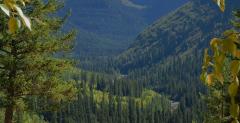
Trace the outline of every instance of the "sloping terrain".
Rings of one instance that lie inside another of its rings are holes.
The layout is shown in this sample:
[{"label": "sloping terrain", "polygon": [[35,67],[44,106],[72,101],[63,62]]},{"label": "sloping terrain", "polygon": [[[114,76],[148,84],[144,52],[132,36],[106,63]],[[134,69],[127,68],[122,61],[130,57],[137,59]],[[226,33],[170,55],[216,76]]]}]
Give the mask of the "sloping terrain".
[{"label": "sloping terrain", "polygon": [[200,4],[193,2],[189,2],[182,7],[157,21],[140,34],[136,39],[134,43],[130,46],[128,50],[124,52],[119,56],[117,60],[120,61],[120,67],[122,72],[127,73],[132,70],[147,67],[151,67],[152,65],[161,63],[167,60],[172,57],[179,57],[188,56],[195,52],[200,51],[207,46],[210,39],[214,37],[218,36],[226,29],[230,27],[229,25],[230,15],[229,13],[221,14],[217,7],[212,3],[204,2]]},{"label": "sloping terrain", "polygon": [[[116,62],[118,62],[118,67],[120,72],[129,78],[143,83],[150,88],[158,92],[170,95],[173,100],[179,101],[189,107],[196,106],[195,104],[200,104],[198,94],[200,92],[204,92],[205,89],[199,79],[202,61],[203,49],[209,46],[209,42],[212,38],[221,36],[221,33],[225,30],[231,28],[230,22],[232,15],[232,11],[236,7],[228,6],[226,13],[221,13],[214,3],[205,1],[191,1],[180,8],[166,16],[161,18],[145,30],[138,36],[133,44],[124,52],[116,58]],[[240,5],[239,1],[235,0],[234,3],[228,4],[226,5]]]},{"label": "sloping terrain", "polygon": [[[86,56],[91,55],[116,54],[119,50],[123,50],[129,44],[127,39],[132,39],[138,32],[140,30],[145,26],[145,22],[143,20],[140,16],[138,10],[123,6],[120,1],[100,0],[73,0],[69,1],[66,1],[66,5],[65,9],[71,9],[72,13],[71,18],[70,16],[66,25],[67,28],[74,28],[79,31],[77,36],[75,52],[76,55],[84,55]],[[130,24],[132,28],[128,28]],[[122,43],[123,45],[119,44]]]},{"label": "sloping terrain", "polygon": [[155,21],[159,19],[161,17],[165,15],[169,14],[169,12],[173,11],[177,8],[178,8],[182,5],[189,1],[190,0],[132,0],[132,2],[137,3],[135,4],[141,5],[145,7],[145,10],[143,14],[144,18],[146,19],[149,24],[151,24]]},{"label": "sloping terrain", "polygon": [[[69,0],[65,2],[66,4],[64,10],[71,9],[72,13],[71,17],[69,17],[66,27],[70,29],[73,28],[79,30],[75,50],[75,55],[86,56],[100,56],[111,55],[116,54],[126,49],[133,40],[148,24],[152,23],[152,21],[160,16],[165,14],[179,6],[185,2],[183,1],[178,1],[173,4],[167,0],[163,0],[165,4],[161,4],[158,0],[146,0],[150,2],[143,3],[134,1],[126,0]],[[165,5],[169,2],[168,6]]]}]

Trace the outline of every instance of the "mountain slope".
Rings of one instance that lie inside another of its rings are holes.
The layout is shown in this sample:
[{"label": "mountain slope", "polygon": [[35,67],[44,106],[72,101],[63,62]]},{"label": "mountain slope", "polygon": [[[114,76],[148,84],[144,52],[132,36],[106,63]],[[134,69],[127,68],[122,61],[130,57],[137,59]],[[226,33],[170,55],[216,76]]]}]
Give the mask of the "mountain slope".
[{"label": "mountain slope", "polygon": [[[64,10],[71,9],[73,14],[69,17],[68,22],[66,26],[68,28],[74,28],[80,30],[78,34],[76,43],[75,54],[79,55],[91,56],[104,55],[111,55],[116,54],[123,50],[127,48],[131,42],[137,35],[140,31],[144,29],[154,19],[149,20],[150,17],[155,19],[164,14],[174,9],[182,4],[185,0],[174,2],[177,3],[173,5],[169,1],[169,6],[162,8],[162,4],[155,0],[146,0],[151,2],[140,3],[135,1],[125,0],[69,0],[71,1],[66,1],[66,5]],[[165,4],[169,0],[163,0]],[[153,13],[153,9],[158,10]],[[95,45],[100,43],[101,41],[101,45]],[[156,5],[159,4],[159,6]],[[88,40],[91,39],[91,41]]]},{"label": "mountain slope", "polygon": [[236,0],[232,0],[233,3],[227,3],[228,7],[226,13],[221,13],[215,4],[205,1],[191,1],[175,11],[157,21],[140,34],[129,48],[116,58],[115,62],[118,62],[119,71],[130,79],[134,80],[140,83],[144,83],[144,86],[162,94],[166,94],[170,96],[171,100],[177,101],[185,107],[183,112],[191,111],[193,115],[194,119],[204,119],[200,112],[204,112],[204,105],[199,94],[206,92],[205,88],[199,79],[201,69],[202,61],[203,49],[209,46],[210,39],[221,36],[221,33],[225,30],[231,28],[229,21],[231,18],[231,11],[235,8],[234,5],[240,6],[240,1]]},{"label": "mountain slope", "polygon": [[192,52],[200,50],[207,46],[209,40],[212,38],[221,34],[221,32],[229,27],[229,21],[228,17],[230,17],[230,13],[221,14],[217,7],[212,3],[204,2],[200,4],[192,1],[186,4],[182,7],[168,15],[169,16],[164,17],[157,21],[138,36],[133,44],[129,48],[128,50],[124,52],[118,57],[118,61],[120,61],[120,68],[123,73],[127,73],[133,69],[141,68],[162,62],[162,61],[171,57],[177,56],[181,57],[183,56],[190,55]]},{"label": "mountain slope", "polygon": [[146,8],[143,14],[144,18],[146,19],[149,24],[150,22],[150,24],[158,19],[159,19],[159,17],[166,15],[170,12],[174,10],[180,6],[186,3],[187,2],[189,1],[187,0],[178,0],[180,1],[176,0],[132,0],[133,2],[137,4],[142,5]]},{"label": "mountain slope", "polygon": [[209,46],[209,41],[214,37],[221,36],[221,33],[225,30],[231,28],[229,22],[231,18],[231,11],[235,8],[231,5],[239,5],[240,1],[236,0],[232,3],[227,3],[228,7],[226,13],[221,13],[218,8],[214,3],[203,0],[201,1],[194,0],[187,3],[183,6],[175,11],[157,21],[141,33],[130,47],[115,59],[115,62],[118,62],[118,67],[120,72],[128,77],[128,78],[144,84],[147,87],[162,94],[166,94],[170,96],[171,100],[177,101],[184,106],[184,112],[190,111],[194,118],[192,119],[202,119],[201,112],[204,112],[204,105],[198,93],[206,93],[205,89],[199,78],[201,68],[203,49]]},{"label": "mountain slope", "polygon": [[[128,39],[133,37],[137,32],[143,28],[145,24],[143,20],[139,15],[138,9],[137,10],[123,6],[120,2],[116,1],[104,0],[73,0],[69,1],[66,1],[65,9],[71,9],[72,13],[71,18],[70,16],[66,25],[67,28],[75,28],[79,31],[76,44],[75,53],[78,55],[100,55],[104,54],[109,51],[109,49],[113,51],[112,54],[115,54],[117,51],[122,50],[128,45]],[[120,41],[126,46],[119,45]],[[128,28],[130,24],[133,28]],[[100,43],[104,45],[95,45]]]}]

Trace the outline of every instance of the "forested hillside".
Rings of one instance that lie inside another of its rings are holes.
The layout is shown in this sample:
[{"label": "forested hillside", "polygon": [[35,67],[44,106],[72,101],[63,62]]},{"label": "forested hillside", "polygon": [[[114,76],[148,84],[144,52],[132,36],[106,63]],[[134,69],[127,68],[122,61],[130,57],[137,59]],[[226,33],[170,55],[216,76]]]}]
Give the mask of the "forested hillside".
[{"label": "forested hillside", "polygon": [[[99,71],[109,67],[119,70],[119,73],[140,83],[143,83],[145,87],[155,90],[156,92],[163,93],[170,96],[171,100],[178,101],[185,107],[183,112],[192,112],[186,115],[190,116],[192,120],[196,119],[199,123],[205,114],[198,113],[204,111],[206,107],[203,106],[201,100],[199,100],[201,93],[205,93],[206,91],[199,79],[199,75],[201,70],[201,66],[203,50],[209,44],[209,40],[213,37],[220,36],[224,30],[231,28],[230,22],[232,15],[232,10],[235,8],[234,5],[238,5],[239,1],[229,1],[228,10],[222,14],[216,5],[210,1],[198,1],[191,1],[181,7],[175,11],[161,18],[142,32],[128,49],[115,58],[106,60],[106,61],[100,64],[91,63],[90,60],[84,61],[82,67],[93,70]],[[111,69],[105,69],[107,72],[112,71]]]},{"label": "forested hillside", "polygon": [[201,50],[203,47],[207,45],[208,41],[211,37],[219,35],[222,31],[220,29],[225,30],[228,26],[229,20],[225,19],[220,13],[217,8],[213,6],[214,4],[210,2],[207,2],[200,5],[197,3],[192,2],[188,2],[187,4],[175,11],[165,17],[162,18],[149,27],[145,30],[138,36],[133,44],[131,44],[130,48],[119,56],[119,59],[123,73],[127,73],[129,69],[133,68],[134,69],[141,68],[146,66],[150,66],[168,58],[169,57],[191,55],[192,52]]},{"label": "forested hillside", "polygon": [[[232,11],[240,7],[240,0],[222,0],[211,1],[201,0],[178,1],[172,0],[74,0],[63,2],[56,0],[36,0],[32,1],[4,0],[0,2],[0,29],[0,123],[221,123],[238,123],[240,116],[239,111],[240,90],[239,86],[240,70],[240,46],[239,25],[240,11]],[[211,53],[207,48],[211,39],[210,47]],[[200,79],[208,85],[206,88]],[[67,15],[69,9],[73,10]]]},{"label": "forested hillside", "polygon": [[135,3],[145,7],[139,9],[139,8],[128,6],[129,2],[123,2],[129,0],[71,0],[66,2],[64,12],[70,8],[72,12],[72,16],[69,17],[65,28],[75,28],[79,30],[76,43],[75,54],[77,56],[103,56],[114,55],[122,51],[127,48],[137,35],[140,32],[149,24],[159,17],[166,14],[170,11],[178,7],[186,1],[184,0],[180,1],[168,0],[159,1],[155,0],[149,0],[143,3]]}]

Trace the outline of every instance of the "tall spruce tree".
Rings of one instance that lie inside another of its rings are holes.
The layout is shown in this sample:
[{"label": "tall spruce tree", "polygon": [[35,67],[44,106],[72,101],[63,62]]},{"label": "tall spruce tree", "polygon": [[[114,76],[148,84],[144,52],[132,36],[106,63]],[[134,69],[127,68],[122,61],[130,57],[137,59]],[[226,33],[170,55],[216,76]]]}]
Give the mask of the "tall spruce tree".
[{"label": "tall spruce tree", "polygon": [[[56,11],[62,7],[62,3],[57,0],[34,0],[28,2],[27,6],[20,6],[25,14],[27,15],[31,21],[31,30],[27,29],[28,26],[24,23],[26,26],[21,28],[16,28],[16,20],[10,22],[11,19],[17,19],[21,17],[14,15],[20,15],[16,9],[10,8],[8,7],[11,12],[10,18],[7,14],[3,14],[7,11],[1,11],[0,22],[0,101],[5,109],[5,123],[13,123],[13,114],[16,109],[25,110],[29,108],[28,104],[29,98],[36,97],[40,97],[48,102],[52,104],[74,99],[77,90],[74,86],[74,81],[65,75],[71,73],[75,69],[72,60],[66,59],[64,54],[71,50],[73,44],[74,32],[66,33],[61,33],[60,30],[65,19],[55,16]],[[17,2],[13,0],[11,1]]]}]

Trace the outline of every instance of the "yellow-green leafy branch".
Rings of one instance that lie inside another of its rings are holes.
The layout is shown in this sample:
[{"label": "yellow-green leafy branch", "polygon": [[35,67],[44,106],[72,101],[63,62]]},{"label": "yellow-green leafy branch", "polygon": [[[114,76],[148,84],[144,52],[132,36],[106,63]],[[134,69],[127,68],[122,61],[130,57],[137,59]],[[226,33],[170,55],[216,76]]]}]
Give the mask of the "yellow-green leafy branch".
[{"label": "yellow-green leafy branch", "polygon": [[[237,102],[236,97],[238,96],[239,90],[239,82],[240,54],[240,49],[239,51],[238,47],[240,44],[240,40],[239,33],[233,30],[229,30],[224,33],[224,38],[221,39],[217,38],[212,39],[210,43],[211,49],[213,53],[211,57],[208,53],[208,49],[205,50],[203,64],[202,69],[201,80],[203,81],[210,87],[214,84],[218,84],[222,85],[227,82],[228,84],[229,82],[228,91],[228,95],[230,96],[231,100],[231,104],[229,108],[229,111],[231,116],[233,120],[231,121],[234,123],[238,123],[239,121],[239,102]],[[225,59],[230,59],[230,65],[226,67],[229,67],[231,72],[231,77],[230,79],[226,79],[224,75],[224,63]]]},{"label": "yellow-green leafy branch", "polygon": [[20,2],[22,7],[24,7],[27,2],[29,2],[29,0],[2,0],[4,1],[0,1],[0,7],[3,13],[5,13],[5,15],[9,18],[8,23],[8,32],[13,34],[14,33],[20,28],[22,24],[26,26],[30,31],[31,29],[31,24],[30,19],[26,16],[24,15],[23,11],[20,6],[19,4]]}]

